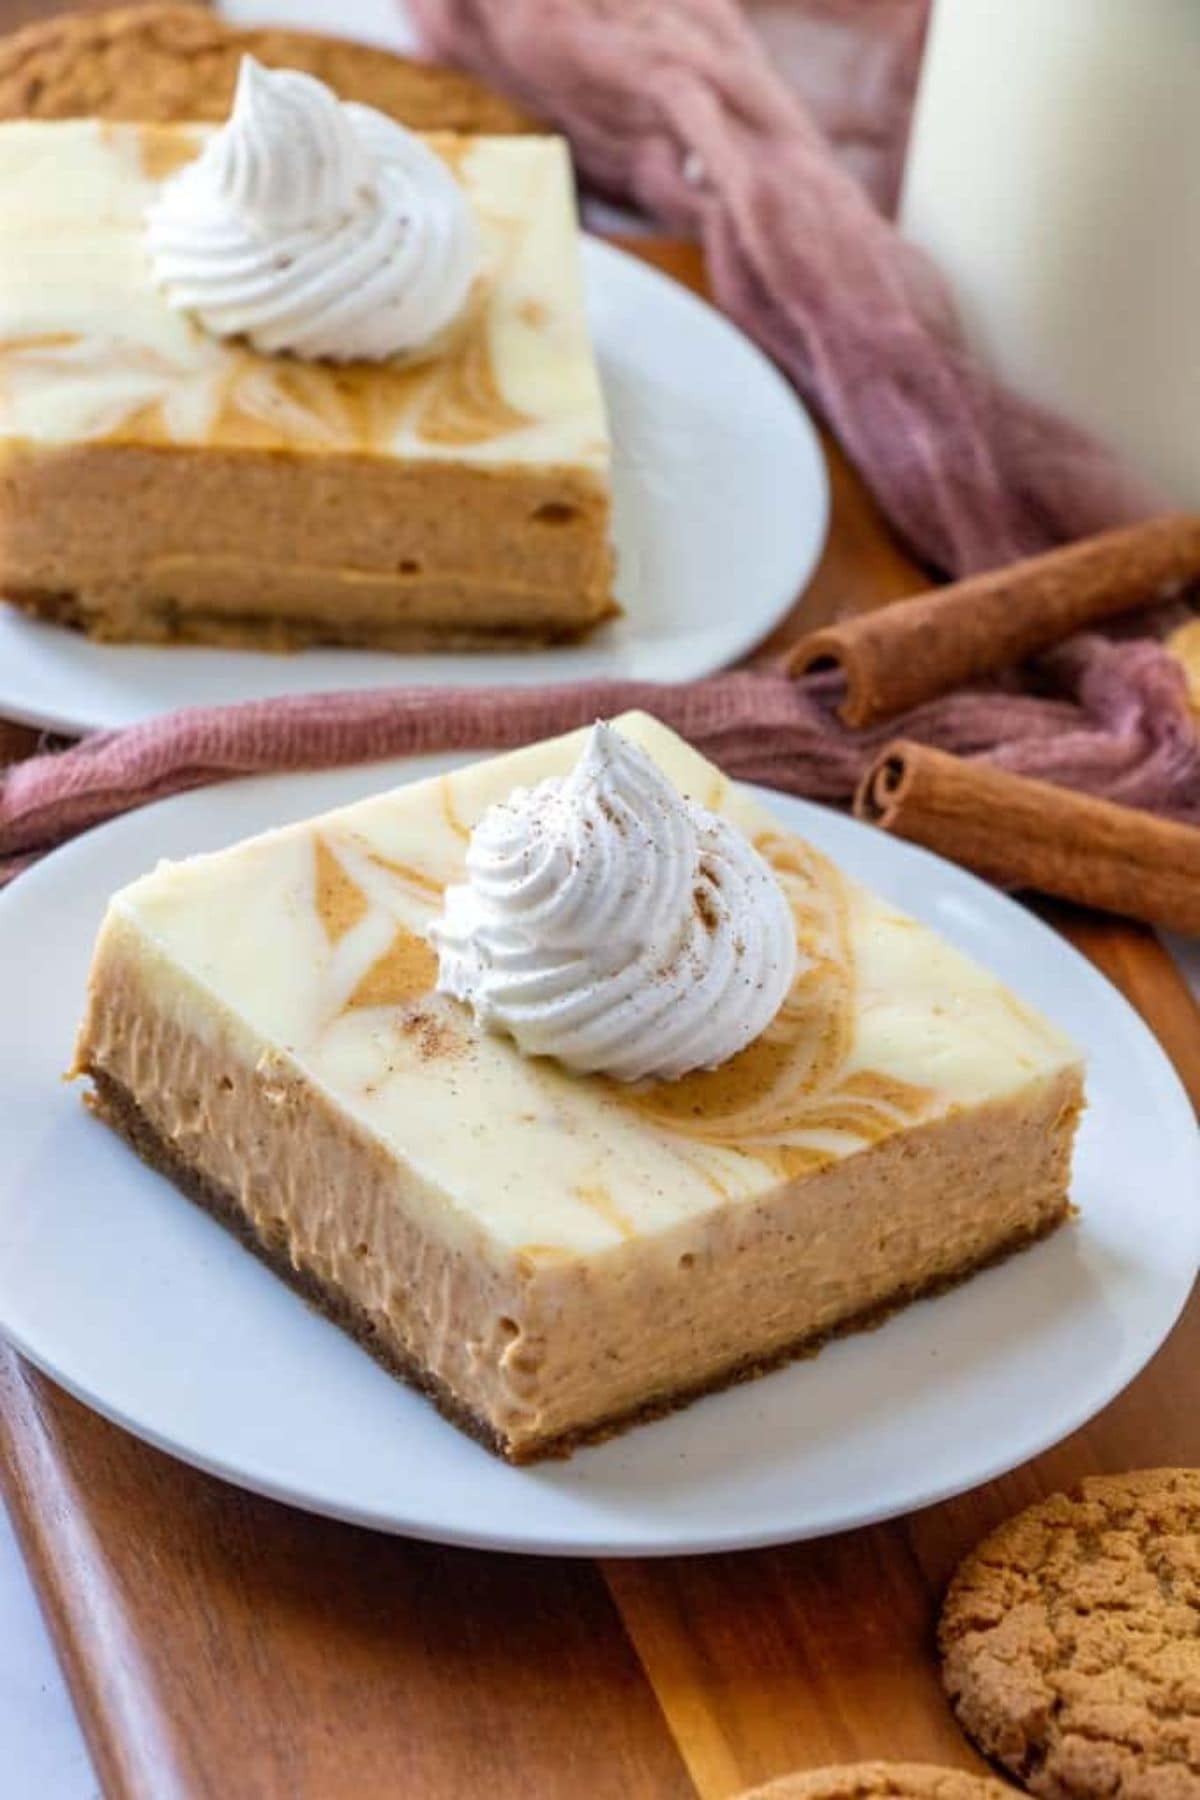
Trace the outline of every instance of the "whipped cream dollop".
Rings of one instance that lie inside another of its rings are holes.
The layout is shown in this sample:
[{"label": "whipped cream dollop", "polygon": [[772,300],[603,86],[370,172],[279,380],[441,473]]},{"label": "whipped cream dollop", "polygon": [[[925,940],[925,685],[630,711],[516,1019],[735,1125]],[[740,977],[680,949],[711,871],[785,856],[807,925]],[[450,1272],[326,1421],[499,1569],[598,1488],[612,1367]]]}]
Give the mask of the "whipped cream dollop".
[{"label": "whipped cream dollop", "polygon": [[374,109],[340,101],[324,83],[297,71],[265,69],[249,56],[242,59],[232,114],[194,161],[166,183],[147,215],[147,245],[154,275],[172,306],[189,312],[217,337],[244,336],[258,351],[332,360],[381,360],[418,351],[448,328],[466,303],[480,260],[471,205],[446,163],[413,134]]},{"label": "whipped cream dollop", "polygon": [[551,1056],[578,1073],[602,1072],[622,1081],[671,1079],[725,1062],[758,1037],[779,1010],[797,970],[795,930],[788,902],[769,866],[735,826],[685,798],[641,750],[609,726],[598,723],[571,775],[517,790],[487,811],[470,836],[466,882],[447,889],[442,916],[429,929],[439,956],[438,988],[469,1005],[483,1026],[510,1035],[524,1054]]}]

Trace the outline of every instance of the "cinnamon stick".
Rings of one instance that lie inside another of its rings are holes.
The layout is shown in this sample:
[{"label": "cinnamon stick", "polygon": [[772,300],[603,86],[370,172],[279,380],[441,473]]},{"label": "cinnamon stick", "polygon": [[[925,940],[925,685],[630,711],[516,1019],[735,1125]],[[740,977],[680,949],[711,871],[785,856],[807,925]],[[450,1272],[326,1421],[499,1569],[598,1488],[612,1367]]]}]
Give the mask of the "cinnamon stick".
[{"label": "cinnamon stick", "polygon": [[854,803],[855,816],[939,853],[1006,887],[1026,888],[1191,934],[1200,933],[1200,830],[974,761],[899,739],[882,750],[860,784]]},{"label": "cinnamon stick", "polygon": [[802,639],[788,660],[793,675],[821,666],[838,665],[846,678],[846,696],[839,710],[844,723],[859,728],[941,695],[962,683],[1016,663],[1086,626],[1159,599],[1200,578],[1200,515],[1172,514],[1084,540],[1052,552],[970,578],[821,629]]}]

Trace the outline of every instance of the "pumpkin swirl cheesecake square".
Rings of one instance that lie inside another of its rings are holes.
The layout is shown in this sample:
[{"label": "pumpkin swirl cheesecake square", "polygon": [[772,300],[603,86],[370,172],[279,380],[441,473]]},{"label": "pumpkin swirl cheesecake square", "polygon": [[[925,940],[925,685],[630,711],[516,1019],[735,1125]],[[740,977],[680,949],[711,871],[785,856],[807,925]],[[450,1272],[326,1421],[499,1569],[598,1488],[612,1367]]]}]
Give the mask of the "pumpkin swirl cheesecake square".
[{"label": "pumpkin swirl cheesecake square", "polygon": [[1068,1218],[1072,1140],[1083,1097],[1080,1055],[1058,1030],[948,943],[853,881],[658,722],[639,714],[404,787],[208,855],[163,865],[113,896],[97,943],[75,1062],[99,1116],[461,1426],[516,1463],[554,1455],[754,1374],[956,1281],[1051,1232]]},{"label": "pumpkin swirl cheesecake square", "polygon": [[0,124],[0,593],[25,610],[109,641],[186,642],[278,649],[321,643],[397,648],[537,644],[580,637],[611,614],[609,435],[585,313],[570,162],[559,138],[418,136],[369,108],[342,104],[313,77],[247,63],[227,126],[60,121]]}]

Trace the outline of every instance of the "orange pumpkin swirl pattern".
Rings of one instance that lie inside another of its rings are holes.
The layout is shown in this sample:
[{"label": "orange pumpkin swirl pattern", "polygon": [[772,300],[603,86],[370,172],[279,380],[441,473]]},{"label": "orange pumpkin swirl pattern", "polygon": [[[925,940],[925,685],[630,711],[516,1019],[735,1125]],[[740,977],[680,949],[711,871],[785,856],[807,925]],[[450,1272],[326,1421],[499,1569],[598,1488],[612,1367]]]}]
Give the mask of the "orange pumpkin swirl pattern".
[{"label": "orange pumpkin swirl pattern", "polygon": [[854,1040],[855,978],[846,883],[832,864],[809,845],[769,833],[756,838],[755,846],[773,868],[791,906],[801,958],[801,968],[777,1016],[754,1043],[721,1067],[622,1095],[626,1102],[671,1131],[702,1142],[758,1155],[786,1175],[801,1173],[835,1159],[832,1151],[803,1139],[826,1133],[852,1136],[868,1146],[929,1111],[936,1097],[928,1090],[871,1070],[845,1070]]}]

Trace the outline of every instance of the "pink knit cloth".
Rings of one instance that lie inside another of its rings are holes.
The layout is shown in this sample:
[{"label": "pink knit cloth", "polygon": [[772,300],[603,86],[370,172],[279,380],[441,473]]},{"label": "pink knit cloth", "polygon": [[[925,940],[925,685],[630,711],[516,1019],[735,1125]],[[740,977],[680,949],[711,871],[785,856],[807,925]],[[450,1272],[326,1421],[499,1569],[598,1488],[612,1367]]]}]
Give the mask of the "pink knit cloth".
[{"label": "pink knit cloth", "polygon": [[859,180],[883,213],[895,211],[929,10],[929,0],[781,0],[744,0],[744,9],[774,69],[790,83],[843,164]]},{"label": "pink knit cloth", "polygon": [[[967,350],[947,288],[925,257],[905,243],[837,156],[795,88],[780,74],[736,0],[409,0],[434,53],[473,69],[554,121],[569,135],[583,172],[603,190],[631,198],[670,230],[701,238],[716,299],[784,368],[833,429],[900,533],[926,564],[956,575],[999,565],[1155,510],[1156,502],[1097,443],[1067,423],[1002,388]],[[801,61],[802,88],[861,164],[872,66],[883,119],[872,186],[888,195],[919,36],[920,14],[901,0],[761,0],[751,9],[775,46]]]},{"label": "pink knit cloth", "polygon": [[1200,744],[1191,725],[1181,669],[1153,640],[1122,643],[1087,635],[1043,659],[1037,696],[997,686],[946,697],[866,732],[849,732],[832,715],[839,677],[822,675],[794,681],[781,674],[740,672],[680,687],[595,682],[537,690],[403,690],[308,697],[193,711],[87,739],[71,749],[15,764],[0,776],[0,885],[70,835],[150,801],[235,775],[336,766],[440,750],[481,750],[516,746],[637,707],[653,712],[735,777],[829,802],[847,802],[873,753],[895,735],[965,754],[989,753],[1001,765],[1200,825]]}]

